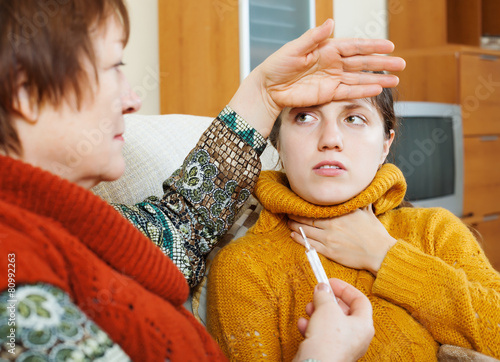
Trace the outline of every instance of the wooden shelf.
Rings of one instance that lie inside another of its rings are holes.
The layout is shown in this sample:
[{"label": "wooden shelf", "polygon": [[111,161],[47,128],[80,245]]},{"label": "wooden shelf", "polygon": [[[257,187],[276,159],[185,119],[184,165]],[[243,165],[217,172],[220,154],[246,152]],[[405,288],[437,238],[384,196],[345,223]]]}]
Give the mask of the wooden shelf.
[{"label": "wooden shelf", "polygon": [[500,23],[497,18],[500,11],[500,2],[496,0],[443,0],[425,1],[403,0],[389,0],[390,18],[389,38],[396,44],[396,49],[419,48],[425,47],[442,46],[450,44],[458,44],[474,46],[480,46],[482,34],[500,35]]},{"label": "wooden shelf", "polygon": [[436,0],[432,2],[422,2],[411,0],[389,0],[390,25],[389,34],[396,47],[396,55],[403,57],[407,63],[406,69],[400,73],[399,100],[408,101],[425,101],[460,104],[462,108],[464,155],[464,216],[463,221],[479,231],[479,240],[493,266],[500,271],[500,171],[496,167],[500,153],[500,50],[480,48],[482,34],[500,35],[500,23],[497,18],[500,11],[500,0]]}]

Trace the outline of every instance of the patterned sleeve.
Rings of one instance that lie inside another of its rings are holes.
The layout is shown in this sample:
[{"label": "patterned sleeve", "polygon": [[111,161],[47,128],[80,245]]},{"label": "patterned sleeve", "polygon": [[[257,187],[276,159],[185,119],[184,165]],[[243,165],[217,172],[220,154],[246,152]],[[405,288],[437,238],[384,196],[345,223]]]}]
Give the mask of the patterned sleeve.
[{"label": "patterned sleeve", "polygon": [[164,195],[162,199],[151,197],[138,204],[132,206],[122,205],[113,205],[117,210],[160,248],[164,254],[171,258],[184,275],[190,286],[196,286],[204,276],[205,268],[205,258],[231,226],[239,210],[250,196],[260,171],[260,162],[259,157],[265,149],[266,141],[256,130],[251,127],[238,115],[227,106],[203,134],[195,147],[186,158],[182,166],[169,178],[163,183]]},{"label": "patterned sleeve", "polygon": [[16,301],[11,301],[7,290],[0,294],[0,361],[118,361],[122,362],[131,361],[125,352],[116,344],[73,303],[64,291],[48,284],[21,285],[16,291]]}]

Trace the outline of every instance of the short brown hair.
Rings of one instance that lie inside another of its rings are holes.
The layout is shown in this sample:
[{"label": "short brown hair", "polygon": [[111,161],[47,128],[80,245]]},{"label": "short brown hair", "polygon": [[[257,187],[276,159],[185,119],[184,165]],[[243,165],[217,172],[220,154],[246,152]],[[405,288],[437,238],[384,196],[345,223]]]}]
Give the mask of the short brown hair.
[{"label": "short brown hair", "polygon": [[56,107],[71,90],[79,103],[87,85],[81,82],[87,78],[82,78],[85,74],[82,63],[82,54],[88,58],[95,69],[95,56],[91,36],[92,28],[102,26],[110,15],[116,14],[123,24],[126,44],[130,29],[127,8],[122,0],[0,0],[0,150],[7,154],[11,152],[22,154],[20,142],[11,118],[15,111],[14,105],[17,101],[19,74],[26,75],[26,82],[22,86],[26,87],[32,103],[38,105],[48,102]]}]

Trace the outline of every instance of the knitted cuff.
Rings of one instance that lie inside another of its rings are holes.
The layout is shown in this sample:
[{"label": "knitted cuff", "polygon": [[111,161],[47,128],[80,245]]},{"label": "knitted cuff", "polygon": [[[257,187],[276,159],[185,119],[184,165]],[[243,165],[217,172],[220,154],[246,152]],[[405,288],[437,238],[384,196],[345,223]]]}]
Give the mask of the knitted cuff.
[{"label": "knitted cuff", "polygon": [[420,294],[423,286],[428,278],[429,264],[429,258],[434,258],[426,254],[417,248],[402,240],[398,240],[396,244],[390,249],[386,256],[378,273],[372,288],[372,293],[390,300],[397,300],[399,305],[414,305]]}]

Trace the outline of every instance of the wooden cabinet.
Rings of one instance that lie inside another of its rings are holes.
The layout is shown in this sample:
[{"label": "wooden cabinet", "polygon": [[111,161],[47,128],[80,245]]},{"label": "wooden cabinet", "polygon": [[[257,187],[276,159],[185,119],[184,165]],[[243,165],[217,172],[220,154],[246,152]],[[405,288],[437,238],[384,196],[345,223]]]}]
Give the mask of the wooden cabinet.
[{"label": "wooden cabinet", "polygon": [[459,72],[460,88],[459,99],[462,106],[463,124],[463,129],[464,135],[468,136],[477,135],[500,134],[500,52],[496,53],[466,53],[464,52],[460,54],[459,63]]},{"label": "wooden cabinet", "polygon": [[396,54],[405,58],[407,65],[406,69],[400,73],[399,100],[406,101],[427,101],[460,104],[462,108],[464,152],[464,222],[472,225],[480,232],[484,248],[493,265],[500,271],[500,55],[500,51],[479,48],[482,34],[500,34],[500,21],[492,19],[492,13],[498,14],[500,10],[500,1],[482,0],[436,0],[432,2],[419,2],[411,0],[390,0],[389,5],[390,20],[389,29],[390,38],[396,45]]},{"label": "wooden cabinet", "polygon": [[481,45],[481,35],[500,35],[500,23],[497,18],[500,11],[500,1],[496,0],[441,0],[425,1],[403,0],[389,0],[388,7],[390,16],[389,37],[397,45],[398,49],[410,49],[440,46],[451,44],[457,44],[475,46]]},{"label": "wooden cabinet", "polygon": [[[497,135],[464,137],[464,209],[463,207],[464,216],[472,216],[474,217],[495,214],[500,214],[500,137]],[[497,236],[500,244],[500,228]]]},{"label": "wooden cabinet", "polygon": [[[215,117],[229,101],[237,89],[240,81],[239,63],[239,33],[238,0],[186,0],[178,1],[158,0],[159,11],[160,92],[161,113],[180,113]],[[316,0],[316,22],[320,24],[333,16],[333,0]]]},{"label": "wooden cabinet", "polygon": [[479,222],[471,224],[472,226],[478,233],[477,237],[486,255],[488,256],[491,263],[496,270],[500,271],[500,258],[496,257],[496,256],[500,255],[500,244],[498,241],[498,231],[500,228],[500,218],[498,215],[494,215]]}]

